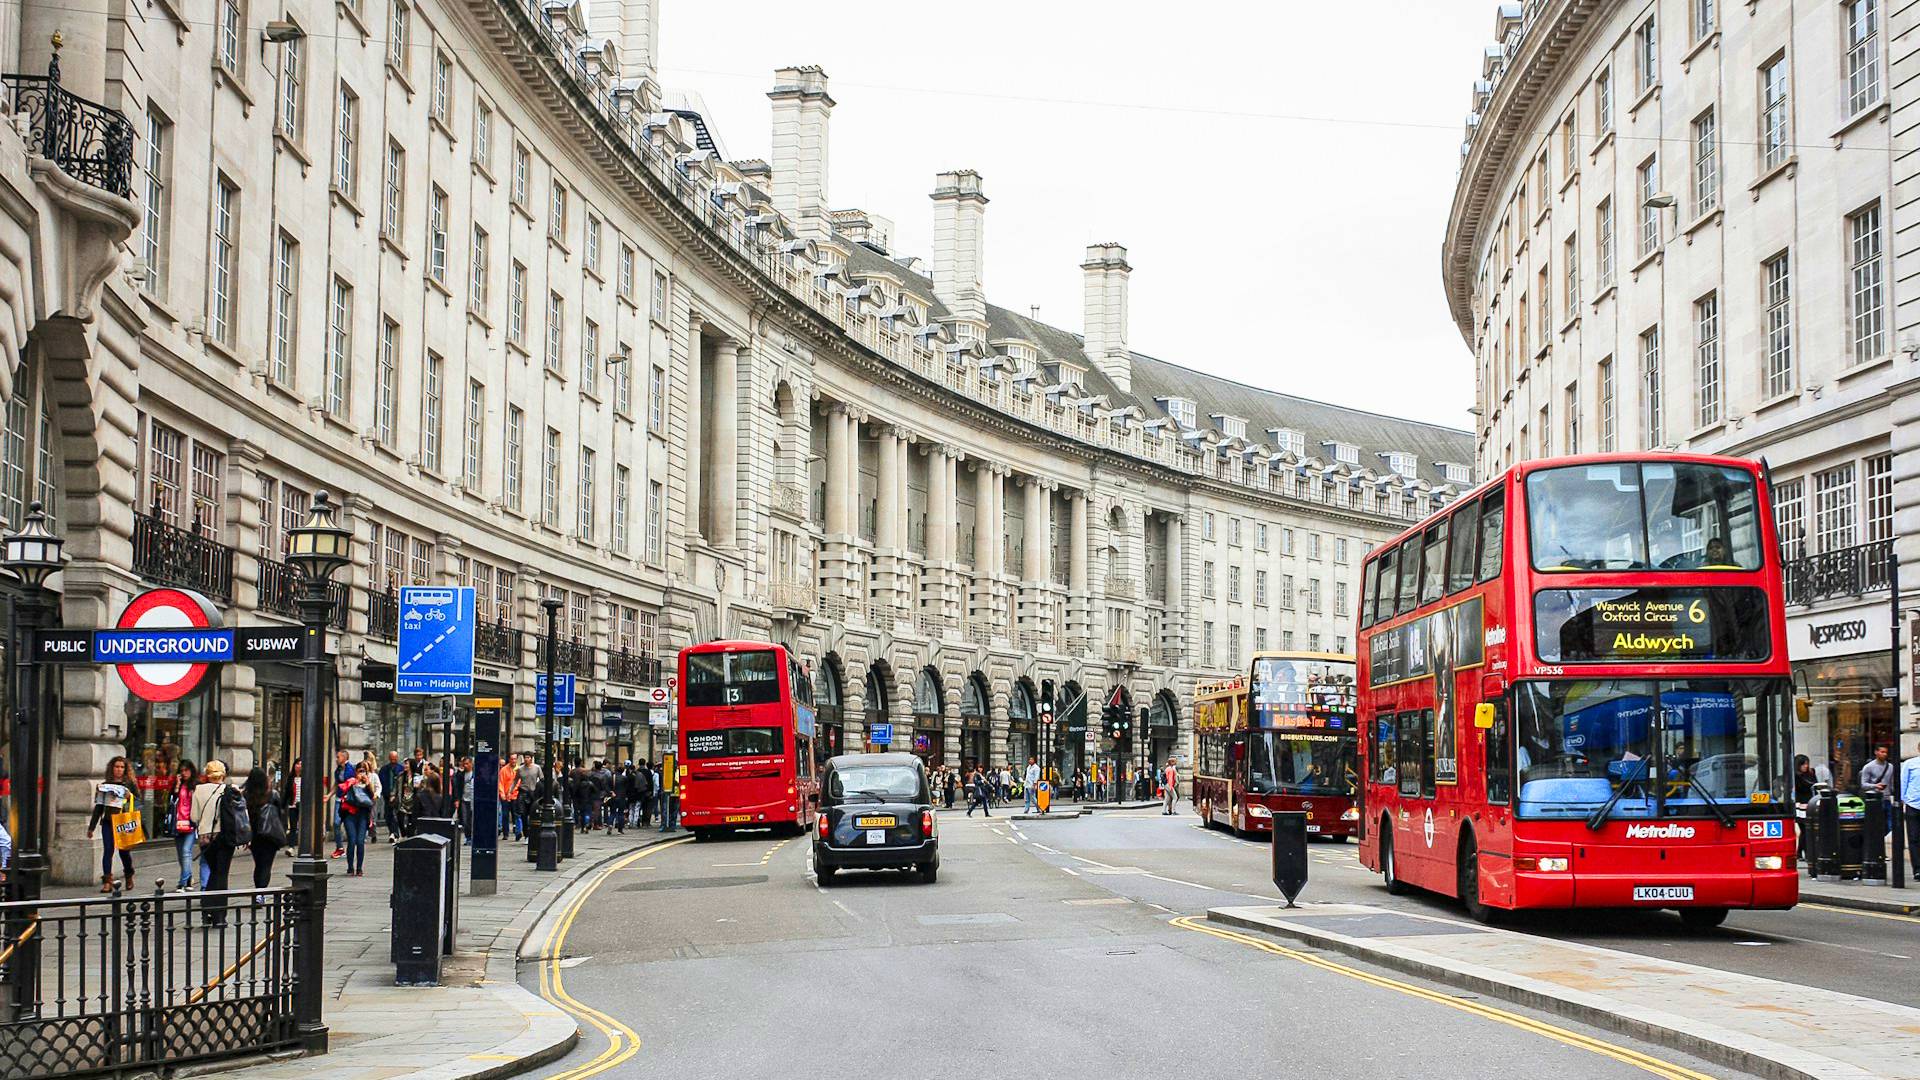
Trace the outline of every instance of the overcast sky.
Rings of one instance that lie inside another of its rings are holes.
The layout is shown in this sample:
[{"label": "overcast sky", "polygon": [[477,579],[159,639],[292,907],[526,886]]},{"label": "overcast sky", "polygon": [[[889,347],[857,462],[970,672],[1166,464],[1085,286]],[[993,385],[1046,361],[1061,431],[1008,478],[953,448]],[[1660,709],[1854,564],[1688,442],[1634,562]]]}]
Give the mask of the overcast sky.
[{"label": "overcast sky", "polygon": [[975,168],[987,191],[985,284],[992,302],[1077,331],[1082,327],[1080,262],[1088,242],[1124,243],[1132,263],[1130,345],[1139,352],[1264,387],[1465,428],[1473,391],[1471,359],[1443,303],[1439,255],[1469,94],[1496,5],[1482,0],[1393,0],[1372,4],[1280,2],[1084,3],[1067,0],[865,3],[776,0],[662,0],[662,83],[701,95],[730,158],[769,156],[772,70],[806,62],[824,67],[837,105],[831,118],[829,204],[892,218],[895,251],[930,256],[932,179],[941,169]]}]

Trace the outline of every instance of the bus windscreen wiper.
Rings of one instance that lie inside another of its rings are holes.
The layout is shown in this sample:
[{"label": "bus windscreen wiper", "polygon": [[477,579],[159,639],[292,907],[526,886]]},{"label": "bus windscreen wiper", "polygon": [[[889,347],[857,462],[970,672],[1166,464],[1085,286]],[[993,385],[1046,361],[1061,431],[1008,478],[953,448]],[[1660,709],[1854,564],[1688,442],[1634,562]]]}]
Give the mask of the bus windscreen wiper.
[{"label": "bus windscreen wiper", "polygon": [[1732,828],[1736,825],[1732,816],[1694,775],[1692,765],[1688,764],[1683,770],[1684,778],[1692,789],[1698,792],[1715,815],[1725,827]]},{"label": "bus windscreen wiper", "polygon": [[1634,763],[1637,767],[1634,775],[1625,779],[1619,788],[1615,790],[1608,800],[1586,819],[1586,823],[1591,831],[1598,831],[1605,823],[1613,809],[1630,788],[1645,781],[1646,775],[1644,764],[1645,759],[1637,759]]}]

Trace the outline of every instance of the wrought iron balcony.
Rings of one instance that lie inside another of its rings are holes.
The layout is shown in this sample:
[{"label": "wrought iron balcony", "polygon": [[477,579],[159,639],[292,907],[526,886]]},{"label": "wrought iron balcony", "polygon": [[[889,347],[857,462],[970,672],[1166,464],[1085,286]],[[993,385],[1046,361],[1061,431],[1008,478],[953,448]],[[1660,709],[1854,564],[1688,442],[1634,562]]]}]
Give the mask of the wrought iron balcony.
[{"label": "wrought iron balcony", "polygon": [[1892,540],[1883,540],[1862,545],[1788,559],[1783,566],[1784,599],[1788,605],[1809,605],[1822,600],[1844,597],[1858,598],[1870,592],[1888,589],[1891,582]]},{"label": "wrought iron balcony", "polygon": [[[564,673],[572,673],[581,679],[594,677],[595,648],[578,638],[556,638],[554,664],[557,671]],[[544,670],[547,663],[545,635],[535,635],[535,664],[537,670]]]},{"label": "wrought iron balcony", "polygon": [[390,641],[397,641],[397,633],[399,606],[396,590],[370,592],[368,598],[368,636]]},{"label": "wrought iron balcony", "polygon": [[[281,561],[262,559],[259,564],[260,572],[256,586],[258,610],[298,619],[299,574],[290,564]],[[328,594],[332,604],[329,625],[341,631],[346,630],[350,593],[347,584],[337,581],[328,581]]]},{"label": "wrought iron balcony", "polygon": [[607,677],[610,682],[633,686],[650,687],[662,685],[662,666],[659,659],[648,653],[633,651],[624,648],[609,651],[607,655],[608,669]]},{"label": "wrought iron balcony", "polygon": [[151,515],[135,511],[132,540],[134,569],[142,577],[154,583],[193,590],[225,604],[233,601],[233,549],[202,534],[197,520],[191,530],[179,528]]},{"label": "wrought iron balcony", "polygon": [[480,622],[475,629],[475,656],[477,660],[499,665],[516,668],[522,664],[523,642],[523,631],[503,619],[490,622]]},{"label": "wrought iron balcony", "polygon": [[133,126],[121,113],[73,94],[61,87],[58,54],[50,58],[47,75],[6,74],[2,77],[8,89],[8,106],[13,115],[28,118],[28,145],[72,178],[125,198],[130,197],[135,139]]}]

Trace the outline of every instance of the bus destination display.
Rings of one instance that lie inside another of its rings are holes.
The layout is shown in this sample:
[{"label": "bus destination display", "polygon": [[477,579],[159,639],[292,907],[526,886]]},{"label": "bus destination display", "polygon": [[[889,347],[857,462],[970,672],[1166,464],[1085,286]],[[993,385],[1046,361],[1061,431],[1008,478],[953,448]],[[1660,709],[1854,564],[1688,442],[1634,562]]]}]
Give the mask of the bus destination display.
[{"label": "bus destination display", "polygon": [[1762,592],[1748,588],[1646,588],[1638,589],[1543,590],[1535,595],[1536,648],[1543,662],[1736,661],[1747,663],[1768,657],[1768,621]]}]

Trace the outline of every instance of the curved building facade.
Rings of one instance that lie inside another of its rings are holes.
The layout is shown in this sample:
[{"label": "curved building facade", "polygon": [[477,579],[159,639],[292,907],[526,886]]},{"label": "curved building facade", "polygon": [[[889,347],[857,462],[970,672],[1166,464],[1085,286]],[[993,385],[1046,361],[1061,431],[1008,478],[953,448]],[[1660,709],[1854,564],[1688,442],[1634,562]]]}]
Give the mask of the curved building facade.
[{"label": "curved building facade", "polygon": [[[917,260],[894,250],[878,213],[830,208],[826,183],[831,87],[819,68],[781,69],[771,88],[772,161],[727,159],[717,121],[656,82],[657,11],[644,0],[583,7],[557,0],[291,0],[282,11],[222,0],[213,23],[182,21],[164,4],[111,16],[49,5],[0,14],[0,41],[33,42],[61,29],[64,86],[133,125],[124,185],[89,183],[77,153],[48,159],[0,125],[0,183],[9,184],[8,409],[0,451],[0,515],[11,529],[32,497],[49,502],[75,562],[56,582],[67,626],[107,625],[140,589],[170,583],[207,593],[235,624],[292,621],[285,542],[319,488],[337,495],[358,542],[337,594],[339,671],[325,708],[340,745],[354,751],[440,746],[417,699],[383,700],[371,688],[394,661],[398,586],[471,584],[479,597],[478,693],[511,702],[509,749],[533,748],[532,701],[549,597],[561,600],[556,647],[584,702],[563,738],[584,757],[656,756],[671,730],[642,703],[679,646],[728,635],[785,641],[809,664],[828,747],[856,749],[879,721],[929,759],[1002,762],[1036,750],[1041,686],[1148,711],[1152,754],[1184,748],[1192,683],[1239,667],[1254,649],[1351,649],[1351,591],[1365,550],[1471,482],[1470,435],[1222,381],[1128,349],[1126,249],[1105,243],[1086,251],[1084,335],[995,306],[985,294],[987,192],[973,171],[941,173],[931,193],[935,249]],[[109,671],[67,668],[57,764],[62,873],[82,876],[87,784],[114,754],[129,755],[156,805],[174,761],[287,762],[302,705],[296,669],[229,664],[210,691],[164,706],[131,699]],[[1068,765],[1112,752],[1095,726],[1062,747]],[[45,65],[48,49],[19,44],[20,66]]]},{"label": "curved building facade", "polygon": [[1878,745],[1913,727],[1894,680],[1896,610],[1889,593],[1896,564],[1920,556],[1895,537],[1912,535],[1915,351],[1912,224],[1913,91],[1899,75],[1913,63],[1912,10],[1874,0],[1795,4],[1714,0],[1552,0],[1499,6],[1473,97],[1442,257],[1443,284],[1457,325],[1477,360],[1476,463],[1485,474],[1537,456],[1643,448],[1678,448],[1765,458],[1773,471],[1777,522],[1787,561],[1790,642],[1810,720],[1800,726],[1801,748],[1847,781]]}]

